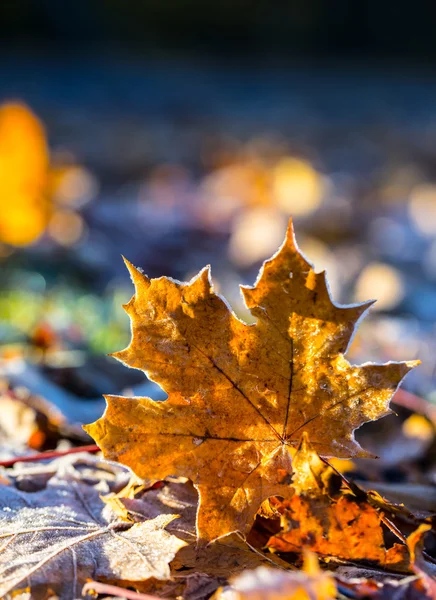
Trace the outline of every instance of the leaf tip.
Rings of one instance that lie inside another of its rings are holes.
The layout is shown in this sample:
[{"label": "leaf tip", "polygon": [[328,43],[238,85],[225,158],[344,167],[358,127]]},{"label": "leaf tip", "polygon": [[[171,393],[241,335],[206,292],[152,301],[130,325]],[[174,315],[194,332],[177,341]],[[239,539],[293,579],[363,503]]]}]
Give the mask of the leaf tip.
[{"label": "leaf tip", "polygon": [[189,287],[194,290],[201,294],[209,294],[213,290],[213,286],[211,276],[211,268],[209,264],[200,270],[198,274],[193,277],[189,283]]},{"label": "leaf tip", "polygon": [[290,217],[288,223],[286,232],[286,236],[285,240],[287,245],[293,248],[297,247],[296,243],[294,226],[292,217]]},{"label": "leaf tip", "polygon": [[406,361],[399,363],[401,365],[400,370],[401,375],[401,380],[411,371],[421,364],[421,360],[409,360],[411,361]]},{"label": "leaf tip", "polygon": [[209,264],[204,267],[201,270],[198,275],[198,276],[204,283],[210,285],[208,286],[212,287],[211,270],[211,265]]},{"label": "leaf tip", "polygon": [[92,430],[92,424],[84,424],[83,423],[82,428],[88,435],[91,435],[90,431]]},{"label": "leaf tip", "polygon": [[122,255],[123,260],[130,274],[132,282],[136,289],[140,285],[145,286],[143,285],[149,286],[150,282],[149,278],[143,273],[142,269],[136,267],[127,259]]},{"label": "leaf tip", "polygon": [[370,300],[363,302],[356,307],[360,315],[364,314],[364,313],[372,307],[377,301],[376,299],[370,299]]},{"label": "leaf tip", "polygon": [[107,354],[107,356],[113,358],[122,362],[124,362],[125,352],[126,351],[122,350],[120,351],[119,351]]}]

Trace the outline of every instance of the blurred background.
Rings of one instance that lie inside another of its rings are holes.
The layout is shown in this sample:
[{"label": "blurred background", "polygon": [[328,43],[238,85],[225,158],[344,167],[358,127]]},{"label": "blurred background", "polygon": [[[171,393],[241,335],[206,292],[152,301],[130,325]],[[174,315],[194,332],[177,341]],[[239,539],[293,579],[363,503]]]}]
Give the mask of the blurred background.
[{"label": "blurred background", "polygon": [[[427,429],[421,420],[397,433],[413,414],[405,413],[396,426],[396,450],[387,457],[397,462],[433,441],[431,409],[436,400],[436,49],[434,34],[436,3],[411,11],[388,3],[305,0],[290,2],[201,1],[95,0],[6,0],[0,3],[0,354],[3,402],[19,398],[27,408],[3,427],[3,452],[8,434],[36,413],[52,422],[56,406],[58,422],[79,423],[98,417],[104,405],[101,393],[163,395],[138,371],[129,370],[105,355],[124,347],[129,341],[129,320],[120,306],[133,294],[121,253],[151,276],[168,275],[185,281],[210,262],[215,284],[241,318],[250,319],[239,295],[238,283],[253,283],[261,263],[281,244],[289,216],[293,216],[299,245],[318,271],[326,269],[334,300],[343,303],[379,299],[355,339],[349,355],[352,362],[421,359],[423,364],[405,382],[414,414],[418,396],[424,400]],[[46,432],[38,437],[33,429],[22,438],[37,450],[55,445]]]}]

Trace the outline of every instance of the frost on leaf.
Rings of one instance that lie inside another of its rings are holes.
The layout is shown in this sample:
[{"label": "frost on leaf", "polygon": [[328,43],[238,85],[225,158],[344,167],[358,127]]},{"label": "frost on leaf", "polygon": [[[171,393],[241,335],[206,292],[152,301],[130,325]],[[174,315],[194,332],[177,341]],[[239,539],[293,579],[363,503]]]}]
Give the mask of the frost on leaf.
[{"label": "frost on leaf", "polygon": [[106,457],[127,465],[140,477],[152,479],[174,474],[190,478],[198,489],[200,498],[197,520],[198,539],[208,541],[237,530],[247,532],[262,501],[271,495],[290,496],[291,451],[298,443],[303,432],[307,432],[316,450],[322,455],[341,457],[368,456],[354,439],[353,431],[364,423],[389,414],[389,400],[403,377],[416,362],[353,366],[343,357],[359,319],[371,303],[346,307],[334,305],[330,297],[324,272],[318,275],[298,250],[290,224],[285,242],[275,255],[265,263],[254,286],[241,288],[246,304],[257,320],[253,326],[241,322],[213,290],[208,268],[204,269],[190,283],[181,283],[165,277],[151,280],[127,261],[136,292],[125,308],[131,320],[132,340],[128,348],[113,355],[128,366],[142,370],[168,393],[167,401],[157,403],[148,398],[107,397],[108,406],[102,418],[86,428],[100,446]]},{"label": "frost on leaf", "polygon": [[163,529],[174,519],[175,515],[164,514],[150,520],[133,524],[127,524],[118,518],[102,501],[98,490],[71,478],[64,479],[55,477],[51,479],[44,490],[32,493],[22,492],[11,486],[0,486],[0,598],[11,597],[23,590],[29,590],[32,597],[46,597],[50,591],[64,600],[79,598],[82,585],[89,579],[139,582],[150,578],[167,579],[170,574],[169,564],[177,552],[185,543]]}]

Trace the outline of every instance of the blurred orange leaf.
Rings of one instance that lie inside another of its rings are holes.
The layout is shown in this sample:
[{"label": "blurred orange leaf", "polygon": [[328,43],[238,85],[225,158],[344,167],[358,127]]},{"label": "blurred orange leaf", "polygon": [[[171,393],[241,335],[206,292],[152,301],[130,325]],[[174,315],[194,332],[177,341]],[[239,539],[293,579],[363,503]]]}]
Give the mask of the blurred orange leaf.
[{"label": "blurred orange leaf", "polygon": [[49,156],[44,128],[39,120],[23,103],[7,103],[0,107],[0,241],[17,246],[25,246],[35,241],[43,233],[48,217],[48,204],[45,192],[45,188],[49,166]]},{"label": "blurred orange leaf", "polygon": [[[51,237],[63,245],[73,245],[83,233],[83,223],[81,217],[70,209],[85,203],[94,195],[96,190],[96,181],[89,172],[71,162],[71,157],[57,165],[51,164],[45,130],[40,120],[25,104],[18,102],[11,102],[0,105],[0,242],[16,246],[26,246],[35,242],[43,233],[48,225]],[[58,204],[61,210],[57,210]]]}]

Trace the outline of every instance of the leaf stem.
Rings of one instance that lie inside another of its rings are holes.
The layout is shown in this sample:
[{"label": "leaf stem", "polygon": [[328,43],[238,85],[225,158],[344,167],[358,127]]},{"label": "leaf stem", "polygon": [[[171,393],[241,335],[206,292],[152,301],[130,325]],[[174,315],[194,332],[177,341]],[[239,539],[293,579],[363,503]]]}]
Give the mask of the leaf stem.
[{"label": "leaf stem", "polygon": [[416,395],[401,388],[399,388],[396,392],[392,399],[392,403],[393,403],[406,408],[416,413],[426,415],[432,423],[436,423],[436,407],[428,401]]}]

